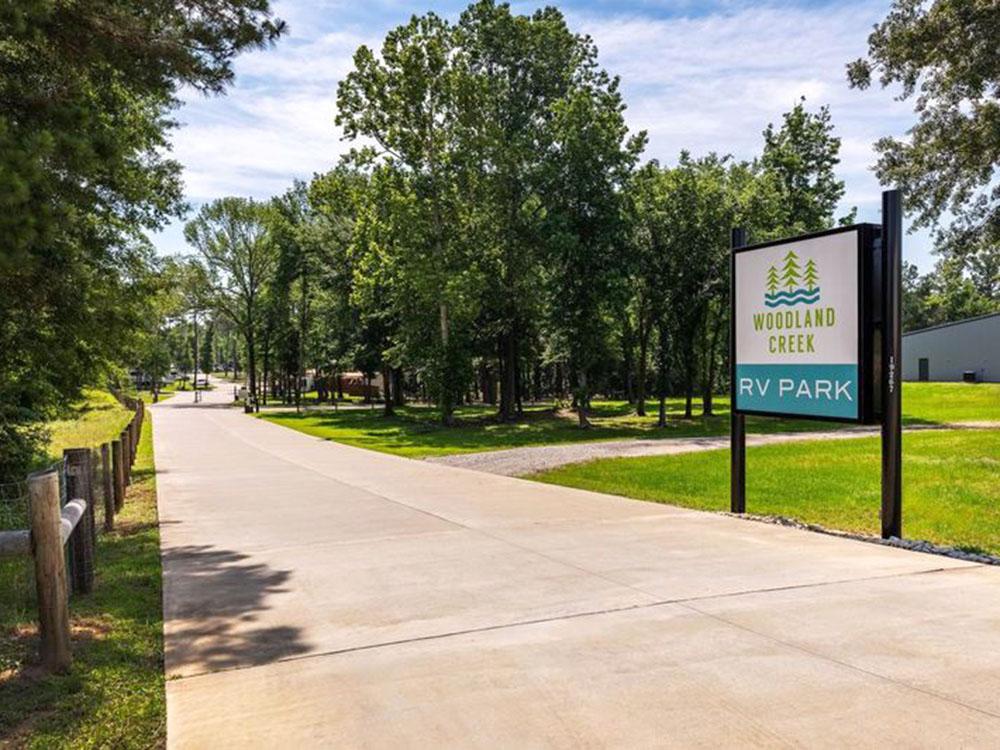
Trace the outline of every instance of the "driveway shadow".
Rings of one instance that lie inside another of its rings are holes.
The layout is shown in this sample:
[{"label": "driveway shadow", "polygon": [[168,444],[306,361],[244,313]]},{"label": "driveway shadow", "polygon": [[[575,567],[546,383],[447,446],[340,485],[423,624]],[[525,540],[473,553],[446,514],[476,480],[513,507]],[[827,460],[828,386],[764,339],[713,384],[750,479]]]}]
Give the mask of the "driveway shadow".
[{"label": "driveway shadow", "polygon": [[265,564],[250,562],[246,554],[205,545],[190,545],[165,549],[162,554],[164,577],[165,661],[168,677],[180,674],[187,675],[269,663],[308,652],[312,647],[302,639],[301,628],[288,625],[256,626],[261,613],[274,607],[274,598],[288,591],[286,585],[292,575],[290,571],[273,569]]}]

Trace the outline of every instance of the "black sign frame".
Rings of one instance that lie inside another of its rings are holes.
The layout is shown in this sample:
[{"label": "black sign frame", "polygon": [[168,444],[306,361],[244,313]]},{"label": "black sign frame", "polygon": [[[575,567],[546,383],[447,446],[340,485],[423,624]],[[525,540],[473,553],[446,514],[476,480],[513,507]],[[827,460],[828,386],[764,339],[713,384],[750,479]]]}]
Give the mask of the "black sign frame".
[{"label": "black sign frame", "polygon": [[[860,223],[806,234],[749,245],[733,247],[730,258],[731,289],[730,302],[731,329],[730,392],[730,406],[732,414],[852,424],[877,424],[880,418],[876,406],[879,401],[875,374],[874,355],[875,328],[878,317],[878,301],[874,288],[876,247],[881,234],[881,225]],[[857,234],[856,256],[858,292],[857,296],[858,346],[858,402],[857,417],[842,417],[744,409],[737,409],[736,350],[736,339],[738,335],[736,287],[736,258],[739,254],[827,236],[852,232]]]},{"label": "black sign frame", "polygon": [[[899,189],[882,192],[882,225],[855,225],[812,235],[860,229],[859,240],[865,249],[859,250],[859,312],[861,357],[859,363],[866,387],[859,383],[859,401],[864,391],[865,405],[863,412],[859,403],[859,416],[881,426],[881,534],[884,539],[902,538],[902,389],[900,380],[902,268],[902,197]],[[746,415],[756,413],[736,409],[736,370],[735,253],[776,244],[787,243],[788,239],[748,247],[745,228],[733,228],[731,233],[729,366],[730,370],[730,510],[735,514],[746,513]],[[764,416],[770,417],[858,423],[859,419],[824,418],[798,414],[784,415],[768,412]]]}]

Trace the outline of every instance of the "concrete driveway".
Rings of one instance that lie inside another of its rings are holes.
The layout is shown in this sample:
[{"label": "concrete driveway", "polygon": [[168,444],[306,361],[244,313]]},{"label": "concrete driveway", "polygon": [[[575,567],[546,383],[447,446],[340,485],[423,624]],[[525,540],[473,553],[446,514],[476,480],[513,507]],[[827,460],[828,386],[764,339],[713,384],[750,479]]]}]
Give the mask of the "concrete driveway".
[{"label": "concrete driveway", "polygon": [[227,409],[225,388],[196,405],[183,393],[153,408],[162,532],[169,746],[177,748],[445,747],[876,746],[1000,746],[1000,570],[928,555],[373,453],[313,438]]}]

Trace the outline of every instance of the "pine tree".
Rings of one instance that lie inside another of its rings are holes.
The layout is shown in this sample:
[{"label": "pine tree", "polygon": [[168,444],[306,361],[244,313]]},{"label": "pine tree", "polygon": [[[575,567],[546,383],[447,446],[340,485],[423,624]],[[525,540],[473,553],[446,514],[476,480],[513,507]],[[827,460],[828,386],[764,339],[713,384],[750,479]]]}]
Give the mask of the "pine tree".
[{"label": "pine tree", "polygon": [[815,262],[811,257],[806,264],[803,281],[807,289],[811,291],[816,289],[818,286],[818,275]]},{"label": "pine tree", "polygon": [[789,251],[786,255],[784,259],[783,273],[782,277],[783,285],[790,291],[798,286],[799,280],[800,268],[798,262],[798,257],[793,251]]},{"label": "pine tree", "polygon": [[771,265],[767,273],[767,292],[772,295],[776,292],[779,285],[779,278],[777,270],[774,265]]}]

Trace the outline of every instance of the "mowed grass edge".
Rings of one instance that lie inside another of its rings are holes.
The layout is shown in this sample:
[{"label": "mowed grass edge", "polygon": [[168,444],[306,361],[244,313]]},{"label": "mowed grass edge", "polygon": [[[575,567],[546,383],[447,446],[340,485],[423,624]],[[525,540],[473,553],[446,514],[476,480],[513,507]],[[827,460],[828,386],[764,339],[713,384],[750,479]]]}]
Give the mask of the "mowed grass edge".
[{"label": "mowed grass edge", "polygon": [[[903,530],[906,537],[1000,555],[1000,430],[945,430],[904,434],[903,444]],[[880,486],[880,443],[876,437],[836,441],[812,441],[755,447],[747,450],[747,511],[754,514],[784,516],[830,528],[875,535],[879,532]],[[569,465],[530,476],[538,481],[708,511],[726,511],[729,507],[729,450],[714,450],[680,455],[601,460]]]},{"label": "mowed grass edge", "polygon": [[[682,420],[683,400],[670,398],[668,427],[658,428],[656,402],[648,403],[648,416],[636,417],[633,407],[624,402],[594,402],[591,430],[579,429],[574,413],[554,409],[551,404],[527,407],[524,420],[507,424],[495,421],[495,407],[477,405],[460,407],[457,413],[458,425],[446,428],[438,423],[438,412],[431,407],[409,406],[397,410],[396,416],[384,417],[380,409],[351,409],[296,412],[263,412],[258,417],[313,436],[363,448],[415,458],[553,444],[630,439],[661,439],[726,435],[729,429],[728,397],[720,396],[715,401],[716,415]],[[930,383],[904,383],[904,423],[910,425],[978,421],[1000,423],[1000,384]],[[844,426],[828,422],[749,417],[748,431],[762,433],[832,430]]]},{"label": "mowed grass edge", "polygon": [[[0,746],[15,748],[158,748],[165,744],[165,699],[163,665],[161,573],[151,415],[147,412],[124,510],[117,518],[114,533],[99,535],[94,593],[71,598],[74,656],[73,670],[67,676],[41,675],[29,666],[0,679]],[[29,620],[15,625],[25,657],[36,652],[35,623]]]}]

